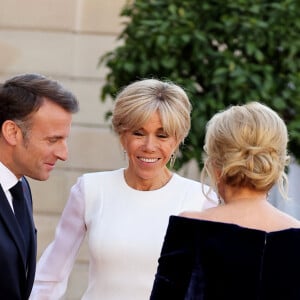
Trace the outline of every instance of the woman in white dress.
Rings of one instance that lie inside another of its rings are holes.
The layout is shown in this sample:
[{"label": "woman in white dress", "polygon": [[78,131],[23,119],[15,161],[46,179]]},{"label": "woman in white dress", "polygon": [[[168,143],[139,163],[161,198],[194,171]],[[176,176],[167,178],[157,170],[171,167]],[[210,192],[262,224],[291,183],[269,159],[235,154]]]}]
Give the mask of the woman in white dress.
[{"label": "woman in white dress", "polygon": [[61,299],[66,292],[68,279],[81,244],[85,236],[88,235],[89,259],[89,275],[88,286],[82,298],[86,300],[141,300],[149,298],[157,265],[157,261],[170,215],[179,213],[184,210],[202,210],[216,204],[203,197],[203,191],[209,188],[201,183],[179,176],[168,169],[167,164],[173,165],[177,149],[189,132],[191,106],[185,91],[175,84],[154,79],[145,79],[131,84],[121,91],[117,97],[112,120],[114,130],[119,135],[121,144],[128,158],[127,168],[117,170],[84,174],[78,178],[77,183],[72,187],[69,198],[58,225],[54,241],[48,246],[38,262],[34,287],[30,299]]}]

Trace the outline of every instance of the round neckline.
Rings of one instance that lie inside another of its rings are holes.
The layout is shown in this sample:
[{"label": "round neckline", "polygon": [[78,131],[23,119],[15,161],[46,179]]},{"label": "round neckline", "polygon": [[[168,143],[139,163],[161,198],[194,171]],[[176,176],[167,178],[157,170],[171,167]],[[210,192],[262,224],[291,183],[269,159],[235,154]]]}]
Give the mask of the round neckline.
[{"label": "round neckline", "polygon": [[152,192],[152,193],[161,191],[168,188],[169,187],[176,176],[176,173],[171,172],[171,176],[169,180],[164,185],[157,189],[149,190],[139,190],[132,187],[126,182],[125,175],[125,168],[120,169],[123,171],[121,173],[123,185],[128,189],[134,191],[143,193],[146,192]]}]

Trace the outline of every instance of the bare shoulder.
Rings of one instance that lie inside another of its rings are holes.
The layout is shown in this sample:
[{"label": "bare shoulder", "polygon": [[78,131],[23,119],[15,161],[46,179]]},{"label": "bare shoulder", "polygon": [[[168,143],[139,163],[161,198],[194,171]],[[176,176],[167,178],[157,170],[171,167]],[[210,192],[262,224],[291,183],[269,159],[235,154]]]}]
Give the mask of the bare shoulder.
[{"label": "bare shoulder", "polygon": [[299,220],[284,212],[280,212],[281,219],[284,224],[286,224],[287,227],[296,228],[300,228],[300,222]]},{"label": "bare shoulder", "polygon": [[179,214],[179,216],[189,218],[207,220],[212,221],[216,220],[222,211],[221,207],[211,207],[213,208],[209,208],[202,211],[185,211]]}]

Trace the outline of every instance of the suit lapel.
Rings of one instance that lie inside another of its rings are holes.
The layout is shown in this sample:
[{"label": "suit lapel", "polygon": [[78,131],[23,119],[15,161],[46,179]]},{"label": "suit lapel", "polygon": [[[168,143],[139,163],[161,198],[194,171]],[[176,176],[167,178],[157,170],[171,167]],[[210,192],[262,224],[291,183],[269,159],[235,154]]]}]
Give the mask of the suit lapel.
[{"label": "suit lapel", "polygon": [[0,218],[2,219],[4,226],[6,226],[7,230],[16,244],[22,258],[23,264],[25,270],[26,263],[25,252],[26,254],[25,247],[25,246],[21,231],[17,223],[17,221],[13,212],[9,204],[1,185],[0,186]]}]

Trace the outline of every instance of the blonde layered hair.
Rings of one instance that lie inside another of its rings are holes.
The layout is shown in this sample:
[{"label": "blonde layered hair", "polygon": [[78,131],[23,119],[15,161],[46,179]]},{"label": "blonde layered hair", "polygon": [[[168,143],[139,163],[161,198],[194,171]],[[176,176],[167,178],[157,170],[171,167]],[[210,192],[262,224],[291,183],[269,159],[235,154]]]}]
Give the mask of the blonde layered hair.
[{"label": "blonde layered hair", "polygon": [[117,95],[112,118],[112,123],[114,131],[120,136],[125,132],[129,130],[134,130],[142,127],[146,123],[153,113],[158,112],[160,117],[163,128],[168,135],[175,137],[178,142],[182,144],[190,129],[190,119],[191,105],[187,95],[183,89],[174,83],[161,81],[156,79],[145,79],[143,80],[137,81],[127,86]]},{"label": "blonde layered hair", "polygon": [[207,125],[204,149],[206,153],[202,175],[202,180],[208,176],[213,187],[217,189],[217,183],[214,174],[216,169],[220,172],[222,180],[226,185],[237,187],[244,187],[267,192],[271,189],[273,185],[278,184],[279,189],[283,197],[287,198],[288,181],[285,172],[285,168],[289,162],[289,157],[287,153],[288,134],[286,126],[284,122],[275,111],[263,104],[256,102],[251,102],[247,104],[239,106],[233,106],[213,116]]}]

